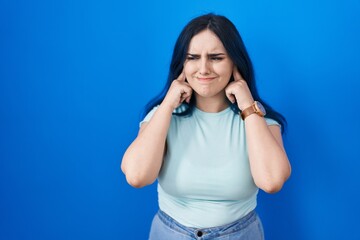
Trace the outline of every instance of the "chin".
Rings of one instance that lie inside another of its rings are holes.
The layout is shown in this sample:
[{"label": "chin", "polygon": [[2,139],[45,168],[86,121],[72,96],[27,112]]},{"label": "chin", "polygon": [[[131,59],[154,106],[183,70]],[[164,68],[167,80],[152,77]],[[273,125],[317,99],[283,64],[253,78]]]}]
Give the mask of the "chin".
[{"label": "chin", "polygon": [[215,96],[217,95],[212,92],[199,91],[195,91],[199,97],[206,98],[210,98]]}]

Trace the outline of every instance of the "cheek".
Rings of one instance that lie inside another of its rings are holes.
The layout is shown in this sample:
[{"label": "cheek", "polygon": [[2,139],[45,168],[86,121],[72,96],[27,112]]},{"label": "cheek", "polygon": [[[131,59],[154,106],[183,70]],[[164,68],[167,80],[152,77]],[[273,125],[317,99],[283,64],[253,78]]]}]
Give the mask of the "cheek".
[{"label": "cheek", "polygon": [[232,74],[232,68],[230,68],[227,66],[222,66],[224,67],[220,67],[215,70],[214,68],[215,71],[218,75],[226,78],[230,78]]},{"label": "cheek", "polygon": [[232,74],[232,69],[233,69],[232,65],[225,64],[223,65],[219,65],[215,67],[217,68],[214,68],[214,70],[218,75],[228,78],[230,78]]},{"label": "cheek", "polygon": [[195,64],[188,63],[184,66],[184,72],[187,79],[191,78],[194,73],[195,71],[196,73],[196,69],[194,65]]}]

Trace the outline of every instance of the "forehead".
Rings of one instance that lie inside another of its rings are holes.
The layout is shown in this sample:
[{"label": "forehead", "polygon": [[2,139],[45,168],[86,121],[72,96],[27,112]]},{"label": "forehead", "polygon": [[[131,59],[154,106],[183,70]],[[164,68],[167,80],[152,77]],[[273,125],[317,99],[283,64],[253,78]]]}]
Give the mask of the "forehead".
[{"label": "forehead", "polygon": [[195,35],[191,40],[189,46],[189,51],[190,53],[203,52],[203,51],[208,52],[226,52],[226,51],[222,43],[215,33],[207,29],[206,29]]}]

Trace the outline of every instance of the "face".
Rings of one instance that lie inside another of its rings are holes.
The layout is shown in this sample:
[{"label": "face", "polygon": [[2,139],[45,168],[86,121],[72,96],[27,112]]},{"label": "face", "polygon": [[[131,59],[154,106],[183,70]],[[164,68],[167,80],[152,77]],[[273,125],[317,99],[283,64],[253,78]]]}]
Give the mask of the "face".
[{"label": "face", "polygon": [[225,88],[228,84],[231,76],[232,75],[233,63],[229,57],[220,39],[211,31],[207,29],[194,36],[190,42],[187,58],[184,64],[184,72],[188,82],[193,89],[197,97],[202,97],[206,98],[213,97],[225,97]]}]

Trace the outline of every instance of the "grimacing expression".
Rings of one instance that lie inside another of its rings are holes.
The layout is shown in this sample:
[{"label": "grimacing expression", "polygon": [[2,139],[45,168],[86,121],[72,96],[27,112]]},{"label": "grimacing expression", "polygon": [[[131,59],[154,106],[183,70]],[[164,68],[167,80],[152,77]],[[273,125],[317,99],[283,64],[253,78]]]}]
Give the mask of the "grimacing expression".
[{"label": "grimacing expression", "polygon": [[225,96],[224,89],[228,85],[234,66],[223,45],[219,38],[210,30],[207,29],[202,31],[193,37],[190,42],[186,60],[184,64],[184,72],[187,80],[197,96],[206,98],[211,97]]}]

